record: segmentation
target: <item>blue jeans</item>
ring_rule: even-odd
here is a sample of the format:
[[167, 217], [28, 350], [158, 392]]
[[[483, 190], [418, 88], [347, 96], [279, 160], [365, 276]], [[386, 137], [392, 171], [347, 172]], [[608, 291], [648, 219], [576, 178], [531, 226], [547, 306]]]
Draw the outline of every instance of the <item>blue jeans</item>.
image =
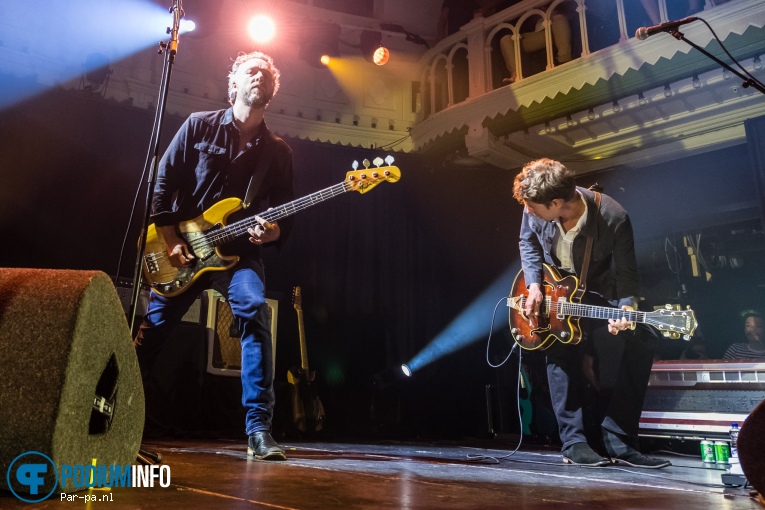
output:
[[144, 381], [149, 377], [153, 363], [163, 344], [203, 289], [212, 288], [224, 295], [231, 307], [237, 327], [241, 335], [242, 358], [241, 362], [242, 402], [246, 410], [246, 431], [248, 435], [260, 431], [270, 431], [275, 397], [273, 387], [273, 353], [270, 323], [265, 296], [262, 265], [257, 261], [243, 257], [232, 269], [225, 271], [209, 271], [200, 277], [189, 290], [175, 297], [164, 297], [152, 291], [148, 307], [135, 342]]

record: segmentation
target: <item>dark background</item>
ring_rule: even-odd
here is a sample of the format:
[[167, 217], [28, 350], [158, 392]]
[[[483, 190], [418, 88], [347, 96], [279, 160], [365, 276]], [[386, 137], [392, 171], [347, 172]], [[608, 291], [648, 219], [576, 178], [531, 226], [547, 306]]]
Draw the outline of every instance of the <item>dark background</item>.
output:
[[[522, 208], [512, 197], [512, 181], [518, 169], [449, 165], [411, 154], [396, 154], [395, 164], [401, 168], [402, 180], [395, 184], [383, 183], [367, 194], [348, 193], [298, 214], [292, 235], [280, 250], [267, 249], [265, 259], [269, 296], [280, 300], [276, 379], [284, 383], [288, 367], [299, 363], [297, 324], [290, 298], [293, 286], [301, 285], [309, 356], [328, 418], [326, 433], [339, 436], [456, 437], [487, 434], [486, 384], [506, 385], [514, 368], [491, 369], [485, 360], [489, 320], [475, 326], [475, 342], [426, 366], [412, 378], [383, 388], [373, 383], [384, 371], [409, 360], [518, 260], [517, 239]], [[131, 278], [141, 206], [129, 231], [131, 211], [141, 180], [154, 113], [75, 91], [55, 89], [6, 110], [0, 116], [0, 235], [2, 239], [0, 266], [101, 270], [115, 277], [122, 253], [121, 278]], [[646, 305], [677, 303], [694, 307], [711, 355], [720, 357], [729, 344], [742, 338], [741, 310], [765, 306], [761, 212], [749, 144], [651, 166], [614, 168], [582, 176], [581, 185], [600, 184], [630, 212], [634, 225]], [[341, 182], [353, 161], [389, 154], [385, 152], [287, 139], [294, 152], [296, 197]], [[238, 379], [221, 382], [219, 375], [208, 398], [236, 409]], [[711, 276], [693, 277], [684, 235], [697, 239]], [[171, 115], [165, 119], [162, 149], [184, 119]], [[684, 342], [667, 340], [662, 344], [661, 357], [678, 358]], [[497, 357], [510, 346], [502, 327], [493, 341]], [[514, 409], [514, 397], [504, 394], [496, 403]], [[508, 291], [508, 287], [487, 301], [488, 309]], [[507, 322], [501, 308], [496, 322]]]

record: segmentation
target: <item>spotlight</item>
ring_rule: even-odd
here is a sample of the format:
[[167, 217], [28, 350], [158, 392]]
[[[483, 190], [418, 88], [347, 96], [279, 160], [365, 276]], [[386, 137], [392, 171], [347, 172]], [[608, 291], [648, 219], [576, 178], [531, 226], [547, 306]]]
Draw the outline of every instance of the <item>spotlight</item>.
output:
[[258, 15], [251, 19], [248, 25], [248, 32], [251, 38], [258, 43], [262, 43], [270, 41], [274, 36], [276, 28], [272, 19], [264, 15]]
[[195, 22], [192, 20], [185, 19], [181, 19], [179, 27], [180, 33], [186, 33], [194, 31], [196, 27]]
[[368, 61], [380, 66], [386, 64], [391, 56], [389, 50], [382, 45], [382, 36], [380, 32], [364, 30], [360, 37], [360, 47], [364, 58]]
[[387, 63], [390, 57], [390, 53], [388, 49], [383, 46], [379, 46], [373, 54], [373, 63], [377, 65], [383, 65]]
[[411, 369], [410, 368], [407, 364], [402, 364], [401, 367], [402, 372], [403, 372], [406, 377], [411, 377], [412, 373]]

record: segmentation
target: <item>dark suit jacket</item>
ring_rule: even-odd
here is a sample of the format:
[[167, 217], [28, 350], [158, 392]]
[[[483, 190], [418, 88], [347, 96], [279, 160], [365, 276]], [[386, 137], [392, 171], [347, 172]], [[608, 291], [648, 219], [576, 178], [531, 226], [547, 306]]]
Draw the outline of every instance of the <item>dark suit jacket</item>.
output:
[[[593, 236], [593, 245], [586, 285], [587, 291], [599, 295], [617, 307], [628, 305], [637, 309], [639, 290], [639, 284], [632, 226], [628, 215], [621, 205], [609, 196], [602, 194], [600, 210], [596, 209], [594, 193], [586, 188], [577, 187], [587, 203], [587, 220], [582, 232], [574, 239], [573, 254], [577, 277], [581, 272], [587, 236]], [[526, 212], [524, 208], [520, 237], [520, 253], [526, 284], [542, 283], [544, 262], [559, 269], [559, 262], [552, 251], [553, 239], [557, 226]]]

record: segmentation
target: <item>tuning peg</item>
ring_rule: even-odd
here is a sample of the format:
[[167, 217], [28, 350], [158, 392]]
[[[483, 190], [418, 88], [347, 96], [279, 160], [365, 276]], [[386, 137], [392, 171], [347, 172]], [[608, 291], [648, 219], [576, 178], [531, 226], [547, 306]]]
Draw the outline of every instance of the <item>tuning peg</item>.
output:
[[394, 162], [394, 158], [390, 155], [388, 155], [384, 160], [387, 164], [389, 166]]
[[368, 159], [364, 159], [362, 162], [364, 168], [368, 169], [370, 165], [370, 161]]
[[359, 165], [358, 161], [354, 160], [351, 166], [352, 166], [353, 170], [357, 170], [359, 166]]
[[379, 168], [383, 162], [384, 162], [382, 158], [378, 157], [376, 157], [372, 162], [375, 166]]

